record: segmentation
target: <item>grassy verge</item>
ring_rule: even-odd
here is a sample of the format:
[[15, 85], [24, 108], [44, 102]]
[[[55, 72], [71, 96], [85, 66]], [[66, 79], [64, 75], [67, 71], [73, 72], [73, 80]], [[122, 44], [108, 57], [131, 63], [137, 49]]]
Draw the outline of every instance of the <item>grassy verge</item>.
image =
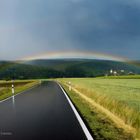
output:
[[90, 128], [95, 139], [98, 140], [133, 140], [133, 138], [132, 134], [124, 132], [124, 130], [116, 127], [114, 123], [108, 119], [105, 115], [100, 112], [94, 107], [92, 106], [84, 100], [77, 94], [73, 91], [69, 91], [67, 87], [63, 83], [63, 86], [67, 92], [69, 96], [72, 100], [75, 105], [78, 109], [80, 113], [83, 116], [84, 120]]
[[112, 76], [98, 77], [98, 78], [111, 79], [140, 79], [140, 75], [127, 75], [125, 76]]
[[[140, 86], [139, 82], [140, 83], [139, 79], [109, 79], [89, 78], [67, 78], [69, 79], [63, 78], [64, 79], [59, 79], [59, 81], [66, 84], [70, 81], [73, 88], [80, 92], [82, 97], [90, 102], [88, 103], [90, 104], [94, 104], [94, 106], [98, 106], [98, 110], [100, 107], [100, 112], [102, 111], [103, 112], [115, 123], [117, 127], [122, 128], [127, 132], [131, 131], [136, 138], [140, 138]], [[120, 119], [119, 120], [119, 121], [116, 120]]]
[[[38, 84], [39, 82], [40, 81], [31, 80], [27, 80], [19, 81], [20, 80], [14, 82], [15, 90], [15, 94], [19, 94], [18, 93], [26, 90]], [[12, 96], [11, 89], [12, 82], [0, 81], [0, 100], [6, 99], [7, 98], [11, 96]]]

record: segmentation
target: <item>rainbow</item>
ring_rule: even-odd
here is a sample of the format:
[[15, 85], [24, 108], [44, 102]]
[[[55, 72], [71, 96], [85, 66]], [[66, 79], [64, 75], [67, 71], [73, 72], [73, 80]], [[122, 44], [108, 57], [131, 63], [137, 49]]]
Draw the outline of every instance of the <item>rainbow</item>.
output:
[[31, 56], [22, 58], [20, 60], [24, 61], [28, 61], [38, 59], [56, 59], [71, 58], [75, 58], [90, 59], [111, 60], [120, 61], [124, 61], [124, 62], [128, 61], [128, 59], [123, 57], [112, 55], [108, 54], [100, 53], [89, 51], [80, 51], [75, 50], [71, 51], [61, 51], [51, 52], [47, 52]]

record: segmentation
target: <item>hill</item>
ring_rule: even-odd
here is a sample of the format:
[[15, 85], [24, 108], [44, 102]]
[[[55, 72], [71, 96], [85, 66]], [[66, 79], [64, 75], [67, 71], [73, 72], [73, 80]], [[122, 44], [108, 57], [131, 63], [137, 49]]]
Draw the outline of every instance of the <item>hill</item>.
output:
[[104, 60], [79, 59], [55, 59], [53, 60], [34, 60], [26, 62], [24, 63], [34, 66], [40, 66], [50, 68], [52, 69], [61, 71], [66, 72], [70, 77], [70, 75], [72, 76], [75, 72], [79, 71], [79, 73], [84, 73], [85, 76], [98, 76], [102, 75], [107, 74], [110, 70], [111, 69], [115, 70], [119, 72], [120, 70], [124, 70], [125, 72], [124, 74], [130, 73], [130, 72], [138, 74], [140, 73], [140, 67], [135, 65], [123, 62], [114, 61]]
[[57, 70], [64, 70], [69, 67], [75, 65], [79, 64], [90, 61], [86, 59], [48, 59], [50, 60], [41, 59], [43, 60], [39, 59], [41, 60], [37, 60], [25, 61], [22, 63], [35, 66], [47, 67], [50, 68]]
[[51, 69], [43, 67], [38, 66], [34, 66], [30, 65], [17, 63], [13, 62], [9, 62], [5, 61], [6, 62], [0, 62], [0, 79], [28, 79], [45, 78], [52, 77], [50, 78], [55, 77], [61, 77], [62, 73], [58, 71]]
[[[131, 72], [131, 73], [140, 74], [140, 67], [130, 64], [122, 62], [113, 61], [105, 60], [101, 60], [81, 59], [53, 59], [51, 60], [36, 60], [20, 62], [20, 63], [8, 61], [0, 61], [0, 79], [11, 78], [22, 79], [41, 78], [47, 78], [66, 77], [91, 77], [102, 76], [106, 74], [110, 75], [109, 74], [110, 69], [112, 69], [116, 71], [120, 74], [123, 74], [125, 75]], [[119, 71], [124, 70], [124, 72], [122, 73]]]

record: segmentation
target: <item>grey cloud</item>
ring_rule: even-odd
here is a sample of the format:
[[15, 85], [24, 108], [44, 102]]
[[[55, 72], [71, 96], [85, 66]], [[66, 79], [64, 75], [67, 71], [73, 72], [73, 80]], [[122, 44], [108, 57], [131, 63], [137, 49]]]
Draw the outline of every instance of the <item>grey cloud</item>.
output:
[[66, 50], [74, 49], [78, 50], [88, 50], [95, 51], [128, 57], [128, 58], [133, 59], [140, 59], [140, 51], [139, 47], [140, 41], [140, 27], [139, 29], [140, 21], [140, 4], [139, 0], [112, 0], [57, 0], [8, 0], [14, 3], [6, 3], [9, 1], [6, 0], [0, 3], [4, 8], [0, 9], [0, 18], [3, 20], [0, 24], [0, 46], [0, 58], [8, 58], [10, 50], [18, 50], [18, 53], [14, 51], [12, 58], [16, 58], [20, 56], [32, 55], [43, 52], [47, 51]]

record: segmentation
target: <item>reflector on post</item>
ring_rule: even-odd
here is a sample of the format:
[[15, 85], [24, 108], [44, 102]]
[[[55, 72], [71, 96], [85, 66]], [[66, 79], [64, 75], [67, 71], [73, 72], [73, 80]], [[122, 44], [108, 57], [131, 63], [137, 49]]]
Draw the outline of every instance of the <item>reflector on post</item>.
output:
[[12, 94], [14, 94], [14, 85], [12, 83]]

